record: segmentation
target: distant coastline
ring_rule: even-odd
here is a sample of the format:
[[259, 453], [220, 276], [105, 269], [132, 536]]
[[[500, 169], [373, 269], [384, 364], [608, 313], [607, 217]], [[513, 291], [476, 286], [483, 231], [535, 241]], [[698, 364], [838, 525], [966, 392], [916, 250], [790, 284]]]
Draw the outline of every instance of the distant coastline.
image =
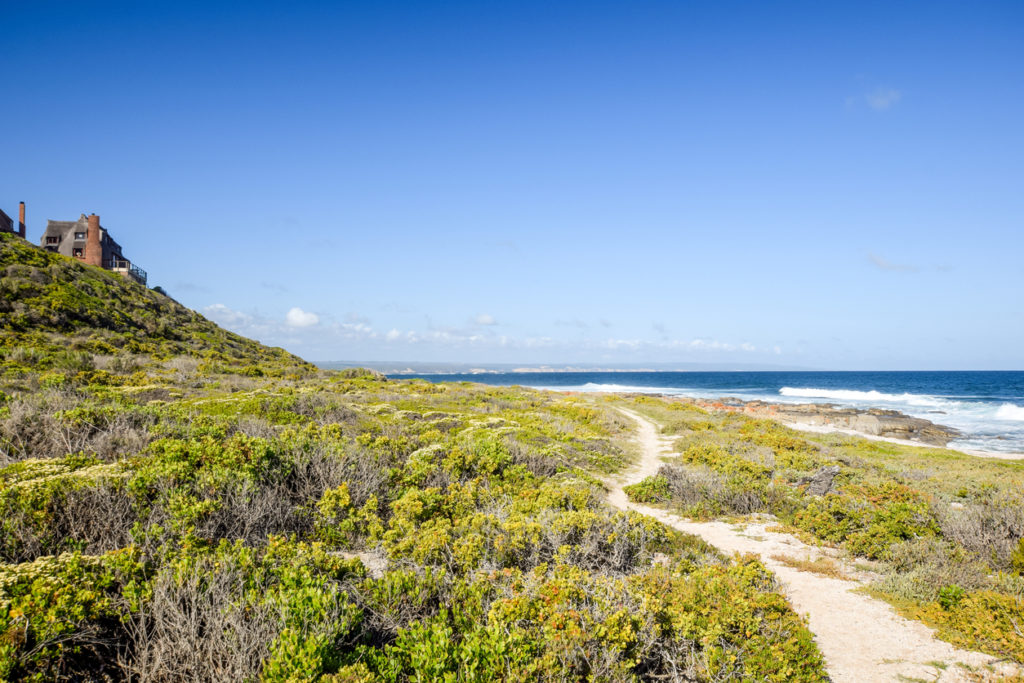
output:
[[714, 363], [661, 363], [601, 365], [597, 364], [530, 364], [495, 363], [409, 362], [403, 361], [313, 361], [316, 366], [325, 369], [340, 369], [361, 367], [396, 376], [407, 375], [473, 375], [599, 373], [652, 373], [675, 372], [814, 372], [818, 370], [806, 367], [758, 364]]

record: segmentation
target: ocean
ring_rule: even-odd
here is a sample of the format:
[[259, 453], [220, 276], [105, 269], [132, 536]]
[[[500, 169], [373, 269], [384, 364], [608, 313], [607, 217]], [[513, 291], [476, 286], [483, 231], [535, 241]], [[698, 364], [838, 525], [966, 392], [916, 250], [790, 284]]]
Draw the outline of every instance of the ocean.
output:
[[1024, 371], [926, 372], [571, 372], [395, 375], [402, 378], [418, 377], [431, 381], [469, 381], [501, 386], [514, 385], [563, 391], [641, 392], [704, 398], [731, 397], [780, 403], [831, 403], [847, 407], [891, 409], [960, 430], [963, 436], [950, 443], [950, 447], [1009, 453], [1024, 453]]

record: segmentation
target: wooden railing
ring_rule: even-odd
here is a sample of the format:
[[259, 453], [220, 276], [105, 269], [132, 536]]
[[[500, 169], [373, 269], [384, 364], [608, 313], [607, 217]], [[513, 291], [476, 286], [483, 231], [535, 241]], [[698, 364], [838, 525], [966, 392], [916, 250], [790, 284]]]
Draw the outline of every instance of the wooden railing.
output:
[[132, 264], [130, 261], [122, 259], [110, 259], [103, 265], [106, 269], [117, 272], [122, 272], [128, 274], [143, 285], [147, 284], [147, 275], [146, 271]]

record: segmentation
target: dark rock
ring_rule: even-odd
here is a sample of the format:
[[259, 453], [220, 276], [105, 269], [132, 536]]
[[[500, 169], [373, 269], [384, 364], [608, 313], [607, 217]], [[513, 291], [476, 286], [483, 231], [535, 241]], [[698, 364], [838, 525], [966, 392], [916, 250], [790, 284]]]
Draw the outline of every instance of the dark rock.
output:
[[810, 495], [819, 496], [825, 495], [831, 491], [834, 479], [840, 472], [839, 466], [834, 465], [822, 467], [817, 473], [809, 477], [805, 477], [798, 481], [798, 485], [807, 485], [805, 492]]

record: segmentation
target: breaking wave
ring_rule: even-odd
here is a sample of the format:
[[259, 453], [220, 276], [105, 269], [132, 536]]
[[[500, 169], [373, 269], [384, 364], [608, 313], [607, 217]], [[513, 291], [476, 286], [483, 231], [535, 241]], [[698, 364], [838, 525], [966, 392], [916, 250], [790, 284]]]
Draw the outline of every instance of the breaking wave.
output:
[[594, 392], [659, 394], [674, 395], [691, 395], [688, 391], [681, 388], [649, 386], [639, 386], [605, 383], [591, 383], [579, 385], [556, 386], [532, 385], [534, 388], [561, 391]]
[[945, 405], [947, 402], [932, 396], [906, 393], [902, 394], [890, 394], [873, 390], [867, 391], [832, 389], [783, 387], [778, 391], [781, 396], [808, 398], [829, 399], [840, 401], [852, 401], [870, 403], [882, 402], [902, 404], [925, 407], [939, 407]]
[[1005, 403], [1000, 406], [995, 415], [996, 419], [1015, 421], [1024, 421], [1024, 407], [1009, 403]]

